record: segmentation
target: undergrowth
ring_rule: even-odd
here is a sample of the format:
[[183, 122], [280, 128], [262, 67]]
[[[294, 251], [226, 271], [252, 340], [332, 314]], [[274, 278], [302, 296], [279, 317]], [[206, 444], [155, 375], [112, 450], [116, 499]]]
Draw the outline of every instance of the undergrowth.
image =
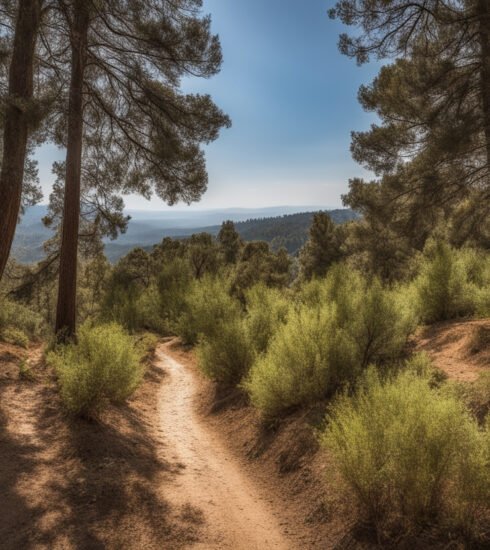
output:
[[109, 402], [120, 403], [126, 400], [134, 391], [142, 380], [144, 367], [141, 362], [142, 351], [135, 346], [133, 338], [127, 334], [121, 326], [114, 323], [98, 325], [83, 324], [79, 329], [77, 343], [59, 347], [48, 354], [47, 361], [56, 368], [62, 398], [68, 410], [78, 415], [88, 417], [95, 415]]
[[353, 397], [343, 393], [337, 398], [328, 415], [327, 428], [321, 438], [323, 445], [331, 451], [350, 490], [368, 519], [373, 523], [381, 540], [388, 539], [395, 533], [413, 533], [430, 524], [447, 525], [478, 537], [481, 527], [480, 522], [488, 511], [490, 499], [489, 444], [489, 431], [480, 429], [460, 400], [443, 388], [432, 388], [428, 377], [417, 375], [411, 368], [385, 380], [375, 369], [369, 369]]

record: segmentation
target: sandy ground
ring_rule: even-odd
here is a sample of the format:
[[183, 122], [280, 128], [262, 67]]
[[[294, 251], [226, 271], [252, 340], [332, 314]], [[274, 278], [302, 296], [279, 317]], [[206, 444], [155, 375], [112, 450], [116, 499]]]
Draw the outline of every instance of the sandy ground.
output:
[[333, 464], [333, 459], [319, 447], [315, 430], [324, 420], [326, 403], [320, 403], [306, 410], [299, 410], [273, 423], [264, 423], [257, 410], [251, 407], [244, 395], [238, 391], [218, 390], [214, 383], [204, 378], [199, 371], [194, 353], [181, 347], [177, 339], [166, 344], [163, 351], [191, 378], [193, 397], [189, 397], [195, 422], [204, 429], [229, 462], [237, 465], [242, 476], [252, 481], [254, 487], [279, 523], [283, 533], [293, 548], [308, 550], [345, 550], [353, 548], [369, 548], [363, 532], [353, 538], [352, 530], [358, 519], [354, 503], [337, 490], [341, 481]]
[[475, 348], [474, 343], [475, 336], [479, 330], [484, 330], [486, 334], [490, 335], [490, 319], [479, 319], [473, 320], [450, 321], [420, 328], [414, 339], [415, 350], [427, 352], [436, 367], [444, 371], [451, 379], [470, 382], [475, 381], [481, 373], [490, 371], [490, 344], [481, 341], [479, 348]]
[[202, 514], [205, 524], [200, 543], [195, 547], [245, 550], [278, 549], [291, 549], [296, 547], [283, 535], [278, 514], [273, 512], [256, 485], [244, 472], [236, 460], [224, 446], [215, 433], [204, 425], [201, 418], [196, 414], [194, 402], [197, 389], [195, 375], [190, 369], [166, 353], [164, 345], [158, 349], [156, 365], [167, 373], [166, 382], [162, 388], [159, 410], [160, 428], [165, 435], [165, 446], [171, 460], [183, 465], [179, 474], [171, 479], [165, 487], [166, 498], [174, 505], [197, 511]]
[[158, 396], [164, 380], [164, 373], [150, 364], [144, 382], [131, 402], [121, 407], [111, 407], [95, 422], [74, 419], [64, 414], [51, 372], [41, 363], [39, 350], [30, 351], [33, 380], [19, 378], [19, 364], [25, 352], [0, 345], [0, 548], [7, 550], [53, 549], [80, 550], [117, 549], [152, 550], [189, 548], [199, 539], [201, 526], [187, 509], [174, 506], [166, 500], [164, 488], [168, 478], [178, 474], [181, 466], [167, 459], [159, 433]]
[[[111, 407], [95, 422], [74, 419], [63, 413], [52, 374], [43, 364], [41, 348], [31, 349], [28, 353], [14, 347], [0, 344], [0, 548], [7, 550], [53, 549], [176, 550], [182, 548], [213, 549], [282, 549], [305, 548], [292, 543], [284, 533], [280, 511], [270, 506], [266, 496], [226, 448], [221, 439], [195, 412], [194, 399], [200, 380], [193, 371], [167, 355], [166, 344], [159, 346], [155, 359], [149, 364], [144, 383], [129, 404], [119, 407]], [[27, 357], [33, 380], [19, 377], [19, 365]]]

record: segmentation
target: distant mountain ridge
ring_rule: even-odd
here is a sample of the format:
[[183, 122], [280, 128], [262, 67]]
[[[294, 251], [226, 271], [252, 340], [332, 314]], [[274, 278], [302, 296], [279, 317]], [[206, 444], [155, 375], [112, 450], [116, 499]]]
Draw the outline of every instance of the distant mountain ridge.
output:
[[[113, 262], [137, 246], [150, 249], [165, 237], [185, 238], [194, 233], [205, 232], [217, 235], [223, 221], [230, 219], [234, 222], [237, 230], [244, 240], [266, 240], [275, 249], [283, 246], [292, 254], [296, 253], [306, 240], [313, 214], [321, 209], [317, 207], [304, 207], [304, 211], [298, 211], [300, 207], [289, 207], [285, 206], [254, 209], [236, 208], [201, 211], [126, 211], [131, 217], [127, 232], [114, 241], [106, 240], [105, 245], [105, 252], [109, 260]], [[27, 263], [38, 261], [45, 255], [41, 244], [53, 235], [50, 229], [45, 228], [41, 221], [47, 212], [47, 206], [39, 205], [27, 210], [17, 229], [13, 251], [14, 255], [19, 261]], [[357, 218], [356, 214], [350, 209], [329, 209], [328, 211], [335, 223], [342, 223]]]

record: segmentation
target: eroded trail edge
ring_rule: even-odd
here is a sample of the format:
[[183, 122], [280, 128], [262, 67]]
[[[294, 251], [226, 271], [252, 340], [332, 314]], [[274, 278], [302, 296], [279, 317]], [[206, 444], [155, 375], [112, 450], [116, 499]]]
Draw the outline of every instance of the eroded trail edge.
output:
[[254, 483], [241, 469], [236, 460], [224, 446], [216, 435], [203, 422], [195, 412], [193, 400], [197, 390], [196, 376], [191, 369], [171, 357], [166, 351], [165, 344], [158, 346], [155, 365], [168, 375], [160, 393], [159, 410], [160, 427], [165, 445], [165, 451], [169, 459], [180, 465], [180, 471], [165, 487], [166, 499], [196, 515], [202, 514], [204, 522], [202, 541], [194, 546], [198, 548], [269, 549], [293, 549], [294, 545], [284, 537], [277, 513], [271, 509]]

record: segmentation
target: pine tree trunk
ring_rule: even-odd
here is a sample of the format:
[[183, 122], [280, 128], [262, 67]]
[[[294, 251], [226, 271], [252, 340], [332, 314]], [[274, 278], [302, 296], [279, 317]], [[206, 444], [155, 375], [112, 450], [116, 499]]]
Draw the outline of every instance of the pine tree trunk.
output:
[[490, 4], [489, 0], [478, 0], [477, 8], [479, 24], [479, 32], [481, 59], [481, 67], [480, 71], [481, 79], [481, 91], [483, 114], [484, 133], [485, 141], [488, 179], [490, 179]]
[[0, 279], [2, 278], [11, 249], [20, 209], [29, 126], [25, 108], [28, 102], [32, 99], [33, 91], [33, 71], [35, 47], [40, 23], [41, 5], [40, 0], [19, 0], [16, 24], [12, 56], [9, 72], [8, 102], [5, 114], [4, 127], [2, 165], [0, 175]]
[[67, 341], [75, 337], [76, 327], [77, 259], [80, 207], [80, 192], [83, 122], [83, 84], [87, 53], [87, 36], [89, 24], [88, 2], [84, 0], [76, 0], [73, 11], [73, 26], [71, 30], [72, 59], [68, 114], [68, 128], [64, 203], [60, 260], [58, 295], [55, 330], [59, 341]]

